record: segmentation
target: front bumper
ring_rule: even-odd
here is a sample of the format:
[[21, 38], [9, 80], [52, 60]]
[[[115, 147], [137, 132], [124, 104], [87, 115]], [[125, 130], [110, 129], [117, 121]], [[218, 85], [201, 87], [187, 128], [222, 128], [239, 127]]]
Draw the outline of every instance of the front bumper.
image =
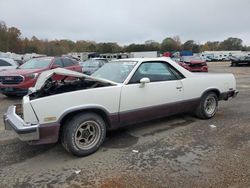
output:
[[16, 133], [20, 140], [25, 141], [30, 141], [39, 140], [39, 124], [32, 125], [24, 122], [23, 119], [16, 114], [16, 106], [12, 105], [14, 106], [10, 106], [7, 111], [4, 115], [4, 119], [5, 129], [8, 130], [14, 130], [15, 134]]
[[36, 79], [32, 79], [28, 80], [25, 80], [22, 82], [18, 84], [2, 84], [1, 82], [0, 87], [0, 92], [4, 94], [15, 95], [26, 95], [28, 93], [28, 89], [31, 87], [35, 87], [34, 86], [36, 82]]
[[14, 105], [9, 107], [3, 118], [4, 119], [5, 129], [8, 130], [13, 130], [17, 135], [21, 141], [29, 141], [29, 144], [35, 145], [46, 144], [55, 143], [57, 142], [59, 137], [60, 123], [56, 122], [45, 124], [31, 124], [25, 123], [23, 119], [19, 116], [16, 113], [16, 105], [15, 107]]
[[10, 87], [6, 87], [4, 88], [0, 88], [0, 93], [7, 94], [12, 95], [10, 94], [15, 95], [26, 95], [28, 93], [28, 89], [23, 89]]
[[190, 71], [193, 72], [208, 72], [208, 67], [207, 66], [203, 66], [201, 67], [190, 67]]

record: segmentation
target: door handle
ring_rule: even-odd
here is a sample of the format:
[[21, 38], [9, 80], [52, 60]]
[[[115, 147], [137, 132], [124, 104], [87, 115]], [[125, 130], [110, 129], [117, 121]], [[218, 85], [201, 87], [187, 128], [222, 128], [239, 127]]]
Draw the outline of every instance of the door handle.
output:
[[176, 87], [176, 89], [182, 89], [182, 86], [178, 86], [180, 87]]

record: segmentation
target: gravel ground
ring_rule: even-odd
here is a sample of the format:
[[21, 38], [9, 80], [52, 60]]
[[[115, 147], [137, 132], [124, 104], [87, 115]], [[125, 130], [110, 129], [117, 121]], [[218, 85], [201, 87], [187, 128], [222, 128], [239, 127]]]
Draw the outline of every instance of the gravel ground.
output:
[[[250, 187], [250, 111], [249, 107], [250, 103], [250, 67], [229, 67], [229, 63], [209, 63], [210, 72], [232, 72], [236, 77], [238, 86], [239, 94], [235, 99], [220, 102], [219, 107], [219, 111], [215, 117], [209, 120], [199, 120], [187, 114], [162, 119], [132, 126], [125, 129], [109, 133], [105, 142], [99, 151], [89, 156], [81, 158], [76, 158], [65, 152], [62, 147], [58, 144], [39, 146], [30, 146], [24, 143], [18, 141], [8, 144], [0, 144], [0, 187], [98, 187], [217, 187]], [[0, 113], [4, 112], [8, 105], [18, 102], [20, 99], [9, 99], [0, 95]], [[3, 127], [0, 123], [0, 129]]]

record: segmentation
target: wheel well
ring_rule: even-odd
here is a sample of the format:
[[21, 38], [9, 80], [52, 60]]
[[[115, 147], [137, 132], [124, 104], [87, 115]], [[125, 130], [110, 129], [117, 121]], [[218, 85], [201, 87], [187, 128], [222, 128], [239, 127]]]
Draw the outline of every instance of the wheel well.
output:
[[107, 125], [107, 130], [110, 126], [110, 122], [108, 118], [108, 116], [103, 110], [97, 109], [81, 109], [83, 110], [79, 110], [73, 111], [64, 116], [60, 121], [60, 123], [61, 127], [60, 125], [59, 139], [60, 141], [61, 134], [66, 121], [67, 121], [74, 116], [80, 113], [94, 113], [101, 116], [106, 123]]
[[205, 91], [202, 96], [207, 93], [209, 92], [213, 92], [217, 95], [218, 99], [220, 98], [220, 94], [221, 94], [219, 90], [217, 89], [210, 89], [206, 91]]

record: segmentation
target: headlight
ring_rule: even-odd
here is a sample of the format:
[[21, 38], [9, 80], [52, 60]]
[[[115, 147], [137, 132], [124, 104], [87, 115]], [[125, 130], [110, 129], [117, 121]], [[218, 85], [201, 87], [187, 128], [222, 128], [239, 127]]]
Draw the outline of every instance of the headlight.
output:
[[29, 74], [25, 75], [25, 78], [29, 78], [33, 79], [37, 78], [39, 74], [37, 73], [31, 73], [33, 74]]

